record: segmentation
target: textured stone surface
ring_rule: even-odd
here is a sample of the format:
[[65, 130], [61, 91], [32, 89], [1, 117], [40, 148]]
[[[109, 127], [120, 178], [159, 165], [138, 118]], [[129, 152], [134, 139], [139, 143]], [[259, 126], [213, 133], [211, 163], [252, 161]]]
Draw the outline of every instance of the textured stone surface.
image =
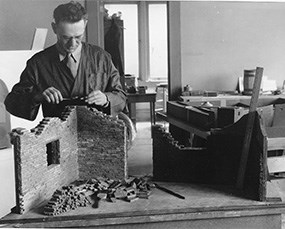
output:
[[123, 122], [112, 117], [98, 112], [91, 112], [84, 107], [77, 107], [78, 127], [78, 144], [79, 150], [78, 154], [79, 174], [80, 179], [90, 179], [96, 177], [102, 177], [114, 179], [124, 179], [127, 175], [126, 135], [126, 128]]
[[[99, 176], [115, 179], [124, 179], [127, 175], [127, 167], [126, 140], [125, 136], [126, 128], [123, 122], [99, 112], [90, 111], [85, 107], [67, 107], [60, 118], [45, 118], [34, 128], [30, 130], [20, 128], [12, 130], [11, 137], [11, 141], [14, 146], [15, 162], [16, 202], [15, 212], [19, 213], [23, 213], [38, 205], [44, 201], [50, 199], [55, 190], [76, 180], [80, 177], [86, 179]], [[52, 150], [46, 146], [53, 142], [56, 148]], [[59, 158], [53, 154], [59, 153]], [[49, 158], [47, 151], [51, 154]], [[55, 162], [50, 160], [55, 158]]]
[[[76, 113], [71, 110], [67, 112], [70, 113], [69, 118], [65, 121], [63, 121], [58, 118], [46, 118], [36, 127], [30, 131], [23, 129], [14, 129], [11, 135], [11, 139], [14, 146], [16, 179], [16, 212], [22, 213], [50, 198], [54, 191], [61, 186], [69, 183], [78, 178], [77, 149]], [[54, 164], [48, 165], [47, 156], [47, 144], [53, 141], [59, 141], [60, 159], [58, 164]]]

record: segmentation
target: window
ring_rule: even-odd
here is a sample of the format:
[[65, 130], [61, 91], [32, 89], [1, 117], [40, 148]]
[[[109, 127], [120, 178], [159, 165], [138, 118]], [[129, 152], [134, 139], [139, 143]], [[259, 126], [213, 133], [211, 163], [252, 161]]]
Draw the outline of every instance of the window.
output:
[[167, 76], [167, 18], [167, 13], [166, 4], [148, 4], [148, 9], [149, 21], [148, 25], [149, 29], [149, 71], [150, 69], [149, 76], [149, 80], [166, 80]]
[[105, 8], [110, 16], [119, 12], [121, 12], [121, 18], [124, 23], [124, 52], [125, 74], [132, 74], [145, 81], [167, 81], [168, 68], [167, 55], [167, 6], [165, 2], [149, 2], [143, 1], [127, 3], [117, 3], [109, 1], [110, 2], [104, 4]]
[[49, 166], [55, 164], [60, 164], [60, 153], [59, 140], [56, 140], [51, 142], [47, 144], [46, 145], [47, 161], [47, 166]]
[[109, 10], [108, 11], [109, 16], [113, 16], [111, 15], [116, 14], [121, 11], [121, 19], [123, 20], [124, 30], [124, 52], [125, 74], [132, 74], [136, 76], [138, 76], [139, 72], [138, 49], [139, 51], [138, 42], [138, 9], [137, 4], [105, 4], [105, 9]]

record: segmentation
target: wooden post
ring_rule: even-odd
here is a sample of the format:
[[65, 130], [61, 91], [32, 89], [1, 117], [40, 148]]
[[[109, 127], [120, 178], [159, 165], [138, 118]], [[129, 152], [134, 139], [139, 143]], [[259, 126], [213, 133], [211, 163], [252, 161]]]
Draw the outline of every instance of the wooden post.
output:
[[85, 5], [88, 15], [88, 20], [86, 32], [86, 38], [88, 43], [94, 44], [104, 48], [104, 26], [103, 19], [104, 21], [103, 15], [104, 9], [104, 5], [102, 0], [96, 1], [90, 0], [86, 0]]
[[245, 135], [243, 144], [242, 148], [241, 157], [238, 174], [237, 181], [236, 185], [238, 189], [243, 189], [244, 179], [246, 169], [250, 146], [253, 128], [254, 126], [255, 117], [255, 113], [257, 106], [258, 99], [259, 95], [263, 72], [263, 68], [257, 67], [256, 70], [255, 78], [253, 88], [253, 93], [251, 98], [248, 117], [245, 131]]

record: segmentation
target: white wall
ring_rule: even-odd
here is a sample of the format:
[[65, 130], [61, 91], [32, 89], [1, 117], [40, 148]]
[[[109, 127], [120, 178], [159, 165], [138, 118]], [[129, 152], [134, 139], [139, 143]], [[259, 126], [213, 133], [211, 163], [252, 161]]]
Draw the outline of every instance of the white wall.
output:
[[15, 205], [16, 204], [15, 199], [15, 187], [14, 166], [14, 160], [12, 148], [8, 148], [6, 149], [1, 149], [0, 152], [1, 156], [0, 157], [0, 180], [1, 184], [0, 191], [0, 218], [8, 214]]
[[[60, 4], [69, 2], [71, 0], [0, 0], [0, 33], [1, 31], [0, 40], [0, 50], [27, 50], [31, 48], [35, 28], [47, 28], [48, 30], [45, 47], [48, 47], [56, 42], [56, 38], [53, 32], [51, 27], [51, 23], [53, 19], [53, 10]], [[85, 0], [76, 0], [84, 5], [85, 5]]]
[[237, 77], [243, 76], [243, 69], [255, 69], [257, 66], [264, 67], [264, 75], [266, 75], [271, 79], [277, 80], [278, 86], [281, 86], [285, 76], [285, 3], [245, 2], [192, 2], [182, 1], [180, 6], [181, 12], [181, 52], [182, 86], [189, 84], [195, 89], [216, 90], [234, 90], [237, 83]]
[[[0, 51], [0, 79], [3, 80], [7, 87], [9, 91], [10, 92], [12, 88], [19, 80], [21, 73], [24, 69], [26, 65], [26, 61], [33, 55], [39, 51], [33, 50], [22, 50], [18, 51]], [[20, 127], [28, 129], [35, 127], [42, 118], [43, 117], [41, 111], [40, 111], [35, 121], [30, 121], [19, 118], [16, 117], [11, 115], [11, 129], [15, 128]]]
[[[15, 186], [14, 167], [14, 163], [13, 148], [0, 149], [0, 213], [0, 217], [10, 213], [11, 208], [15, 206]], [[24, 69], [26, 65], [26, 61], [33, 55], [39, 51], [31, 50], [26, 51], [22, 50], [23, 51], [0, 51], [0, 79], [4, 81], [9, 91], [11, 91], [13, 85], [17, 83], [19, 79], [21, 73]], [[30, 121], [15, 117], [11, 115], [11, 129], [19, 127], [30, 129], [36, 126], [43, 117], [40, 111], [39, 114], [35, 121]]]

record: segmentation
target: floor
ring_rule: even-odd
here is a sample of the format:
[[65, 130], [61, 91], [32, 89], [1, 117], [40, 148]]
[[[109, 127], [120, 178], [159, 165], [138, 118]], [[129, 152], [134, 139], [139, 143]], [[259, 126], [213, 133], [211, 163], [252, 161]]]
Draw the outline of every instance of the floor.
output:
[[[147, 108], [143, 107], [142, 109], [137, 109], [136, 116], [137, 120], [136, 124], [137, 134], [132, 146], [128, 152], [128, 175], [136, 175], [141, 176], [148, 175], [152, 175], [152, 148], [151, 127], [149, 111], [148, 106]], [[166, 123], [159, 120], [157, 120], [156, 124], [167, 125]]]
[[150, 122], [142, 121], [136, 123], [137, 133], [136, 137], [131, 148], [128, 152], [128, 174], [131, 175], [152, 175], [152, 147], [151, 130], [151, 126]]

